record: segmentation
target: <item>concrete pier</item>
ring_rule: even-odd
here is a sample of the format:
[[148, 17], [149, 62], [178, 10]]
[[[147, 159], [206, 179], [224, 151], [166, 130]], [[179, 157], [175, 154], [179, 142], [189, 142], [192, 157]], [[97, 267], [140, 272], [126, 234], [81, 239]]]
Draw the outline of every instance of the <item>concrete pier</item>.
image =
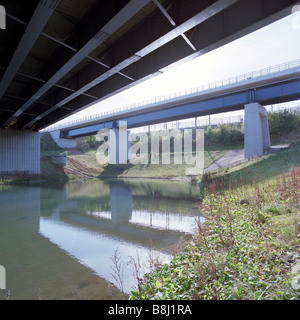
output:
[[40, 133], [36, 132], [7, 129], [0, 129], [0, 174], [40, 174]]
[[245, 159], [251, 158], [255, 156], [262, 156], [265, 150], [271, 147], [269, 130], [267, 110], [258, 103], [253, 103], [245, 105]]
[[120, 121], [120, 127], [118, 128], [114, 128], [110, 130], [110, 148], [109, 163], [112, 164], [127, 164], [127, 162], [131, 157], [130, 153], [131, 143], [130, 136], [130, 132], [131, 131], [127, 130], [127, 126], [126, 122], [124, 122]]

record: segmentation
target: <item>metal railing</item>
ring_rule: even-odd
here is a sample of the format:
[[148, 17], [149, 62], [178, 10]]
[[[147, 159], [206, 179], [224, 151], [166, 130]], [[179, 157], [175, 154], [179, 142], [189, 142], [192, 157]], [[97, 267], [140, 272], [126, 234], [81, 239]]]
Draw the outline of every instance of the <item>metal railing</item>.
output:
[[230, 85], [237, 84], [247, 80], [251, 80], [289, 70], [292, 70], [300, 67], [300, 59], [288, 62], [265, 68], [251, 72], [206, 84], [196, 87], [183, 90], [165, 95], [160, 96], [121, 107], [114, 109], [108, 110], [101, 113], [96, 114], [81, 118], [61, 124], [55, 125], [55, 124], [44, 129], [46, 131], [51, 131], [75, 125], [82, 124], [92, 121], [102, 119], [103, 117], [110, 116], [122, 112], [136, 109], [157, 103], [164, 102], [177, 98], [199, 93], [209, 90], [215, 89], [223, 87]]

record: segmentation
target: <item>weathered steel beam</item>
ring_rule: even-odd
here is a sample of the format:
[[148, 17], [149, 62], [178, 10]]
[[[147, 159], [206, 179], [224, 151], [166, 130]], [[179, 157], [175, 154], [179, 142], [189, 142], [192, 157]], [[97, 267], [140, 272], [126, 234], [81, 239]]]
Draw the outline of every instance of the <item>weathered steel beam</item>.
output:
[[[276, 21], [290, 14], [295, 5], [300, 2], [296, 0], [280, 0], [276, 1], [256, 0], [254, 1], [239, 1], [233, 6], [225, 10], [220, 14], [215, 16], [194, 28], [191, 33], [193, 43], [197, 48], [197, 52], [191, 54], [187, 47], [180, 37], [175, 39], [136, 62], [132, 67], [126, 68], [123, 70], [135, 79], [134, 84], [123, 82], [125, 81], [116, 75], [99, 84], [89, 91], [90, 93], [103, 96], [98, 101], [90, 103], [86, 98], [81, 96], [68, 103], [67, 106], [75, 111], [68, 114], [71, 115], [107, 98], [115, 93], [129, 88], [171, 68], [174, 66], [204, 54], [250, 33]], [[53, 112], [52, 116], [62, 119], [66, 117], [66, 114], [61, 114], [58, 110]], [[47, 122], [42, 120], [36, 124], [35, 128], [42, 128], [46, 126]], [[119, 51], [123, 52], [127, 50], [120, 50], [121, 47], [115, 47], [116, 52], [112, 51], [112, 56], [116, 56]]]
[[[94, 79], [93, 77], [95, 72], [91, 71], [85, 73], [84, 79], [88, 78], [89, 79], [85, 85], [70, 95], [60, 101], [56, 101], [54, 107], [41, 114], [41, 117], [46, 116], [67, 103], [78, 97], [87, 91], [131, 65], [151, 53], [180, 36], [191, 29], [214, 16], [233, 4], [240, 0], [219, 0], [210, 6], [194, 15], [194, 16], [175, 28], [168, 32], [164, 33], [165, 30], [161, 30], [162, 35], [157, 38], [146, 45], [143, 43], [136, 41], [140, 46], [137, 51], [126, 58], [122, 57], [119, 62], [110, 69]], [[37, 121], [41, 119], [39, 117], [22, 126], [25, 128], [32, 126]]]
[[14, 77], [23, 63], [34, 44], [52, 15], [59, 1], [60, 0], [44, 0], [40, 1], [28, 25], [20, 42], [0, 83], [0, 99], [6, 91]]
[[66, 62], [60, 69], [56, 71], [48, 81], [37, 91], [4, 123], [4, 127], [8, 126], [12, 121], [19, 116], [52, 87], [71, 70], [107, 39], [109, 37], [123, 25], [133, 16], [145, 6], [150, 0], [132, 0], [119, 12], [104, 26], [79, 50], [73, 55], [71, 59]]
[[[153, 1], [156, 5], [161, 11], [163, 14], [168, 20], [172, 25], [174, 27], [178, 26], [177, 25], [176, 23], [168, 13], [167, 11], [161, 4], [158, 0], [153, 0]], [[181, 35], [182, 37], [193, 50], [195, 51], [197, 50], [190, 40], [187, 37], [183, 32]]]
[[[16, 75], [22, 76], [22, 77], [37, 81], [38, 82], [45, 83], [46, 81], [39, 78], [35, 76], [30, 75], [19, 72], [17, 72]], [[75, 90], [63, 85], [55, 84], [54, 86], [61, 89], [71, 92], [74, 92]], [[91, 97], [95, 99], [98, 99], [98, 97], [93, 95], [84, 93], [83, 95], [88, 96], [86, 97]], [[0, 69], [4, 70], [8, 70], [7, 69], [1, 66], [0, 65]], [[23, 97], [24, 101], [26, 101], [25, 97], [24, 99]], [[12, 112], [13, 114], [13, 111]]]
[[[78, 50], [72, 46], [69, 45], [63, 41], [60, 40], [44, 32], [41, 32], [41, 36], [42, 35], [68, 49], [74, 52], [77, 52]], [[110, 67], [100, 61], [99, 60], [88, 55], [86, 58], [97, 63], [98, 64], [107, 68], [108, 69], [110, 69]], [[14, 16], [11, 14], [7, 13], [7, 16], [15, 21], [16, 21], [23, 25], [27, 26], [27, 23]], [[133, 79], [124, 74], [120, 72], [119, 74], [133, 81]], [[57, 11], [56, 12], [57, 14]]]

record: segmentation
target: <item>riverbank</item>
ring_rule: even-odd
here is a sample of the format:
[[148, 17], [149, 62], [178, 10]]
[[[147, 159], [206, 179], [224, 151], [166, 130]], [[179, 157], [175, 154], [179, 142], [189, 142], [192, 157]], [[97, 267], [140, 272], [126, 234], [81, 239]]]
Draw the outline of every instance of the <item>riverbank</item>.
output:
[[[2, 183], [7, 185], [10, 184], [47, 183], [63, 182], [75, 180], [125, 178], [143, 178], [156, 179], [179, 180], [189, 182], [198, 177], [194, 176], [186, 176], [186, 170], [189, 166], [185, 164], [153, 165], [152, 164], [146, 165], [139, 164], [137, 165], [128, 164], [120, 165], [101, 165], [97, 162], [96, 155], [97, 149], [91, 149], [85, 150], [79, 149], [65, 151], [61, 150], [41, 153], [41, 174], [32, 176], [28, 175], [6, 176], [2, 176]], [[209, 167], [213, 163], [221, 158], [226, 154], [227, 150], [211, 150], [205, 152], [204, 162], [205, 167]], [[67, 166], [62, 166], [52, 163], [52, 154], [64, 154], [67, 156]]]
[[133, 291], [130, 299], [135, 300], [166, 299], [167, 300], [188, 299], [222, 300], [283, 300], [300, 299], [299, 284], [295, 279], [299, 279], [300, 259], [300, 146], [296, 145], [289, 149], [275, 154], [266, 156], [231, 168], [224, 168], [213, 176], [209, 174], [204, 183], [205, 187], [202, 208], [202, 212], [205, 218], [204, 224], [197, 224], [197, 229], [188, 242], [183, 243], [169, 265], [161, 265], [138, 281], [137, 289]]
[[[198, 180], [199, 176], [195, 175], [191, 176], [186, 175], [186, 169], [192, 166], [171, 164], [167, 165], [155, 165], [151, 164], [145, 165], [140, 164], [136, 165], [100, 165], [97, 161], [96, 156], [97, 148], [89, 148], [88, 144], [81, 144], [80, 147], [72, 150], [65, 150], [58, 147], [48, 132], [41, 135], [41, 174], [33, 176], [24, 175], [10, 176], [1, 176], [0, 185], [19, 184], [50, 183], [65, 182], [72, 180], [103, 179], [120, 178], [144, 178], [173, 180], [189, 182]], [[225, 174], [238, 164], [248, 162], [243, 159], [243, 145], [222, 145], [209, 141], [205, 144], [204, 161], [204, 167], [205, 171], [213, 172], [219, 174]], [[298, 129], [273, 140], [271, 145], [283, 145], [288, 146], [300, 137], [300, 127]], [[52, 158], [53, 155], [63, 155], [67, 157], [67, 165], [63, 166], [53, 163]], [[257, 159], [252, 159], [248, 164], [252, 165]], [[272, 148], [271, 152], [280, 150]], [[260, 160], [266, 158], [261, 156]], [[173, 156], [171, 153], [171, 160]]]

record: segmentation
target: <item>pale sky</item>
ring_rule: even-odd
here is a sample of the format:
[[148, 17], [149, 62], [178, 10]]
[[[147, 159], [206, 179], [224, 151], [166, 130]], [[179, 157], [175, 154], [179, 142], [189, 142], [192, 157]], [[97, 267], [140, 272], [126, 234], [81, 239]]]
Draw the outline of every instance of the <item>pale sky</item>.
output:
[[[173, 92], [195, 87], [212, 82], [224, 79], [238, 75], [294, 60], [300, 59], [300, 11], [246, 36], [188, 62], [161, 75], [153, 78], [103, 101], [95, 105], [61, 121], [60, 123], [65, 122], [95, 114], [98, 114], [106, 110], [114, 109]], [[300, 101], [290, 103], [290, 105], [300, 105]]]

